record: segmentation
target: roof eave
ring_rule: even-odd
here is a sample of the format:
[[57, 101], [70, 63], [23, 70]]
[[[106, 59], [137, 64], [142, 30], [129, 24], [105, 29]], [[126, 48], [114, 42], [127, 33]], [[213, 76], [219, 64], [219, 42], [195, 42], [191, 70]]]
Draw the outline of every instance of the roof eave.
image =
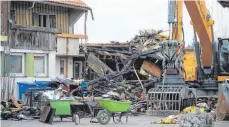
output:
[[36, 1], [37, 3], [50, 4], [48, 5], [60, 6], [64, 7], [69, 8], [80, 10], [85, 11], [91, 10], [91, 8], [89, 7], [79, 7], [71, 5], [67, 5], [59, 3], [56, 3], [48, 1]]
[[218, 0], [218, 2], [221, 6], [225, 8], [225, 7], [228, 8], [229, 8], [229, 1], [220, 1]]

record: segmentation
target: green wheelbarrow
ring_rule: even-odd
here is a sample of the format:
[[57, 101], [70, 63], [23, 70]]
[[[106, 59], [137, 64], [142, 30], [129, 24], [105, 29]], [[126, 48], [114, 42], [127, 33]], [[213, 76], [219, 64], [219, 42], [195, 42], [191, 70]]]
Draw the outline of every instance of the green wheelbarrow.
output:
[[[97, 115], [97, 119], [100, 124], [104, 125], [108, 123], [109, 123], [109, 122], [112, 116], [113, 118], [114, 123], [127, 123], [128, 121], [128, 115], [131, 103], [130, 101], [119, 101], [104, 99], [96, 99], [96, 100], [99, 104], [100, 105], [102, 106], [104, 110], [100, 110]], [[124, 118], [124, 119], [121, 118], [125, 117]]]
[[51, 107], [55, 109], [55, 116], [60, 116], [61, 120], [61, 122], [63, 118], [67, 116], [71, 116], [71, 110], [70, 105], [72, 104], [72, 100], [51, 100], [49, 101], [51, 106]]

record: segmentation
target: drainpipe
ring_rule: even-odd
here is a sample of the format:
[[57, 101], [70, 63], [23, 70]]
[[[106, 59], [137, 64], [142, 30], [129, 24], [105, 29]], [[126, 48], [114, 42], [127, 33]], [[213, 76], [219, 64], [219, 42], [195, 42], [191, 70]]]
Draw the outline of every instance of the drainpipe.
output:
[[84, 24], [84, 32], [85, 38], [85, 42], [86, 44], [88, 39], [87, 36], [87, 21], [88, 11], [85, 11], [85, 15]]
[[[85, 42], [87, 42], [87, 38], [88, 40], [87, 35], [87, 21], [88, 11], [85, 11], [85, 15], [84, 26], [84, 32], [85, 38]], [[94, 20], [94, 17], [93, 12], [91, 8], [89, 8], [89, 12], [90, 10], [92, 20]]]
[[34, 8], [35, 2], [36, 1], [34, 1], [31, 7], [29, 7], [26, 11], [26, 25], [30, 25], [28, 23], [28, 10]]

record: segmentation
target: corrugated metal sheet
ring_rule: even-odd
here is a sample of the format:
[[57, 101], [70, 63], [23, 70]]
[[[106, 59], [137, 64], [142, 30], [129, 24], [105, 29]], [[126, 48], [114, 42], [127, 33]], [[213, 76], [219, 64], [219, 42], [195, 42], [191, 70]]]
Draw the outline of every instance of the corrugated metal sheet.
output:
[[67, 49], [66, 50], [67, 47], [67, 43], [66, 45], [67, 39], [65, 38], [57, 38], [57, 55], [66, 55], [67, 51], [66, 53]]
[[68, 47], [69, 51], [68, 49], [68, 55], [79, 55], [79, 39], [72, 39], [68, 38], [68, 42], [69, 42]]

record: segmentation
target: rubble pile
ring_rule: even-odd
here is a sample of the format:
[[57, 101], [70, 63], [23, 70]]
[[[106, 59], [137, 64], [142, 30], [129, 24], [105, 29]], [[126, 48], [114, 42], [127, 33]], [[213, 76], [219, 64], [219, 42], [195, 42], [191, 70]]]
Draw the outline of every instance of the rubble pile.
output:
[[180, 127], [211, 127], [213, 123], [213, 118], [212, 114], [208, 113], [202, 113], [202, 114], [199, 112], [195, 112], [197, 113], [189, 113], [184, 115], [180, 117], [180, 122], [179, 120]]
[[157, 30], [159, 31], [152, 29], [150, 30], [140, 30], [138, 35], [134, 35], [136, 36], [131, 40], [131, 42], [136, 43], [138, 44], [137, 48], [143, 51], [149, 49], [155, 49], [159, 48], [159, 43], [168, 38], [168, 37], [169, 36], [161, 34], [164, 32], [161, 30]]
[[[139, 32], [139, 35], [136, 35], [130, 42], [123, 44], [119, 43], [103, 44], [97, 45], [89, 44], [86, 46], [86, 50], [85, 54], [87, 63], [85, 71], [83, 75], [85, 80], [89, 80], [88, 87], [89, 91], [93, 92], [93, 96], [100, 96], [105, 93], [113, 89], [124, 89], [135, 96], [135, 98], [140, 96], [141, 93], [146, 91], [151, 87], [153, 87], [155, 82], [159, 81], [160, 79], [162, 64], [163, 57], [159, 54], [160, 44], [167, 37], [161, 34], [162, 31], [150, 30], [144, 30]], [[151, 73], [150, 69], [148, 65], [152, 65], [157, 69], [159, 73], [155, 74]], [[98, 78], [90, 78], [89, 75], [95, 75], [93, 76]]]
[[214, 115], [214, 113], [208, 111], [209, 108], [207, 104], [205, 103], [200, 103], [196, 105], [198, 106], [193, 106], [187, 107], [184, 109], [183, 110], [180, 114], [176, 115], [171, 115], [162, 119], [158, 120], [153, 123], [157, 124], [179, 124], [180, 126], [181, 127], [211, 127], [215, 118]]

